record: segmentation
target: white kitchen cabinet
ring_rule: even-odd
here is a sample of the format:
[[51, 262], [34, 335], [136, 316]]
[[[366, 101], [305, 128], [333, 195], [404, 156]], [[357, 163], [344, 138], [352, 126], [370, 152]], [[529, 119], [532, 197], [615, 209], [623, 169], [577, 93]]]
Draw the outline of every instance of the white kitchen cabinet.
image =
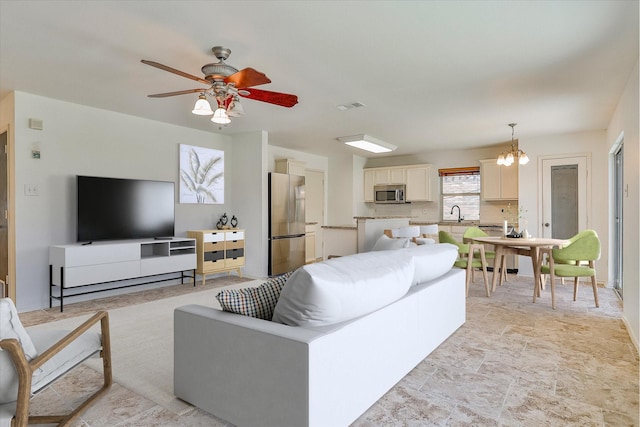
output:
[[276, 166], [275, 171], [278, 173], [283, 173], [300, 176], [305, 176], [306, 168], [305, 162], [292, 159], [277, 159], [275, 162]]
[[406, 201], [432, 201], [431, 192], [431, 183], [432, 165], [419, 165], [406, 168]]
[[373, 173], [373, 184], [376, 185], [399, 184], [406, 184], [406, 172], [405, 167], [386, 167], [384, 168], [374, 168], [366, 169], [365, 172]]
[[379, 168], [372, 168], [364, 169], [364, 202], [375, 202], [374, 186], [378, 185], [389, 185], [406, 184], [407, 188], [406, 201], [432, 201], [431, 194], [431, 181], [432, 165], [411, 165], [409, 166], [399, 166]]
[[375, 174], [375, 170], [365, 169], [364, 172], [364, 202], [374, 202], [375, 200], [374, 190]]
[[489, 159], [485, 160], [481, 160], [481, 192], [482, 200], [490, 201], [497, 200], [518, 200], [518, 165], [513, 163], [511, 166], [502, 166], [497, 164], [495, 159]]

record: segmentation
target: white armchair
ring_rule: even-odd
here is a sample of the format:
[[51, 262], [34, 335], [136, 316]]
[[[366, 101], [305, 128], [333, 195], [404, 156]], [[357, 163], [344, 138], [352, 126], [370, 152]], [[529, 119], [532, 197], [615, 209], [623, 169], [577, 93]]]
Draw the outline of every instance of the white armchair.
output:
[[[72, 331], [40, 331], [29, 335], [19, 320], [17, 311], [11, 299], [0, 299], [0, 426], [24, 427], [28, 424], [48, 424], [55, 423], [59, 426], [66, 426], [72, 422], [97, 399], [107, 392], [112, 382], [108, 313], [104, 311], [99, 312]], [[103, 358], [103, 367], [104, 385], [67, 415], [56, 415], [29, 416], [30, 398], [48, 386], [88, 358], [97, 355]], [[101, 325], [101, 333], [88, 330], [99, 321]]]

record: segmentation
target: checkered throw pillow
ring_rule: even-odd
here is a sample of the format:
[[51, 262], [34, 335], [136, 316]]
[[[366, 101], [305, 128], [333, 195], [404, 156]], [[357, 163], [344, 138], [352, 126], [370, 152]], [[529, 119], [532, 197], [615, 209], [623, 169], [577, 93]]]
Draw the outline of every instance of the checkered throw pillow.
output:
[[273, 312], [276, 305], [282, 289], [292, 272], [289, 272], [273, 278], [256, 287], [240, 289], [228, 289], [220, 291], [216, 296], [221, 305], [223, 310], [226, 311], [267, 320], [271, 320], [273, 316]]

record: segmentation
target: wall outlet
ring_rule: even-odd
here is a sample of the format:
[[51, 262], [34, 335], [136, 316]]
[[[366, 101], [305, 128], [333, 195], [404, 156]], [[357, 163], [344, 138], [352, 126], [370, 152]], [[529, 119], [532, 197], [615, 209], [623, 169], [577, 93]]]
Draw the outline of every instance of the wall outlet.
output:
[[26, 196], [39, 196], [39, 189], [38, 185], [34, 184], [25, 184], [24, 187], [24, 192]]

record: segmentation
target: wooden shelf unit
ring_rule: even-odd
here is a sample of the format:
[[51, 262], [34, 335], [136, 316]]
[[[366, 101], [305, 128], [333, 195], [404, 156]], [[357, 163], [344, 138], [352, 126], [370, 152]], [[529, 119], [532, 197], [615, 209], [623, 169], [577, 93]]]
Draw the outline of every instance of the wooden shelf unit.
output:
[[225, 230], [192, 230], [187, 232], [188, 236], [196, 240], [197, 263], [195, 273], [201, 275], [203, 286], [206, 282], [206, 276], [210, 274], [215, 274], [225, 272], [237, 271], [238, 276], [242, 277], [241, 267], [245, 266], [245, 230], [241, 229], [229, 229]]

